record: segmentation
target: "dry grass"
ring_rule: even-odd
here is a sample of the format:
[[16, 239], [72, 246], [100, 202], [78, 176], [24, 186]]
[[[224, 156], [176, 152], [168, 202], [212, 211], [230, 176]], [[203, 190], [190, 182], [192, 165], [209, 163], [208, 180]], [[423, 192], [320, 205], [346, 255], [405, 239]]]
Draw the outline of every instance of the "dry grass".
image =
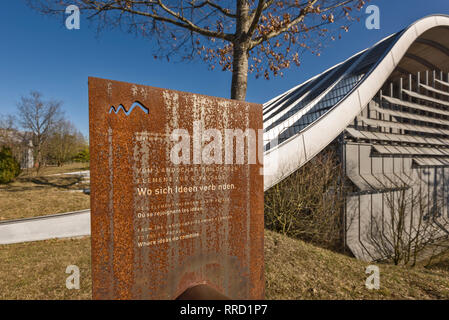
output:
[[438, 255], [432, 257], [431, 260], [427, 260], [420, 263], [427, 268], [435, 270], [449, 270], [449, 252], [447, 251], [446, 251]]
[[[411, 269], [389, 265], [380, 265], [381, 290], [367, 290], [364, 285], [366, 277], [365, 273], [366, 263], [296, 240], [286, 237], [267, 230], [265, 235], [266, 285], [266, 299], [449, 299], [449, 268], [440, 266], [434, 269], [415, 268]], [[53, 240], [0, 246], [0, 299], [91, 299], [90, 252], [90, 238], [66, 240]], [[68, 290], [65, 286], [65, 268], [72, 264], [79, 266], [81, 271], [81, 290]]]
[[421, 267], [411, 268], [383, 264], [379, 265], [380, 271], [380, 290], [368, 290], [365, 286], [366, 275], [365, 270], [368, 264], [350, 257], [319, 248], [301, 241], [294, 240], [266, 230], [265, 244], [266, 274], [266, 299], [449, 299], [449, 269], [426, 269]]
[[[90, 196], [78, 191], [89, 186], [89, 182], [84, 182], [80, 176], [37, 176], [32, 173], [24, 173], [21, 175], [12, 183], [5, 185], [0, 185], [0, 220], [17, 219], [78, 210], [87, 209], [90, 207]], [[77, 164], [54, 168], [43, 168], [40, 173], [51, 174], [66, 172], [71, 172], [85, 169], [86, 165]]]
[[[10, 245], [0, 245], [0, 299], [91, 299], [90, 256], [90, 238], [82, 238], [84, 239], [52, 240], [16, 244]], [[67, 265], [77, 265], [80, 269], [80, 290], [68, 290], [65, 285], [66, 278], [70, 275], [65, 273]]]

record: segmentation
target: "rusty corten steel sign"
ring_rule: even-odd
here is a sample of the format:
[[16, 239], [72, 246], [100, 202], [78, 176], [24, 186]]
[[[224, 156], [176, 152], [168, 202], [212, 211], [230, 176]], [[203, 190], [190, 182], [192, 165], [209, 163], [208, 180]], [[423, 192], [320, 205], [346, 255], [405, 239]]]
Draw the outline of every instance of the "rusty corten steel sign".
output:
[[[89, 101], [91, 173], [92, 282], [94, 299], [175, 299], [187, 289], [198, 284], [207, 284], [232, 299], [264, 299], [263, 222], [263, 179], [260, 161], [250, 164], [231, 159], [234, 164], [219, 163], [220, 153], [217, 149], [207, 149], [208, 142], [221, 138], [216, 136], [202, 137], [197, 133], [204, 133], [210, 128], [218, 129], [224, 145], [226, 129], [257, 130], [262, 129], [262, 109], [261, 105], [96, 78], [89, 78]], [[216, 162], [209, 162], [201, 154], [212, 155]], [[231, 147], [238, 148], [237, 140], [231, 140]], [[250, 157], [245, 141], [245, 159]], [[173, 161], [178, 155], [183, 161]]]

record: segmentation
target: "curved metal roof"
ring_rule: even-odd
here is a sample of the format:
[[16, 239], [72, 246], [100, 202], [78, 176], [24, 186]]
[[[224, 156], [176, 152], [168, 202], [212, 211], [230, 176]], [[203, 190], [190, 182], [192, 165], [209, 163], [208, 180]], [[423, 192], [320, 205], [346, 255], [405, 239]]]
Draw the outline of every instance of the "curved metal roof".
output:
[[264, 104], [263, 108], [265, 165], [271, 168], [266, 171], [264, 187], [265, 190], [279, 182], [299, 168], [333, 141], [362, 110], [388, 80], [392, 81], [403, 76], [422, 70], [423, 68], [448, 72], [449, 60], [449, 15], [432, 15], [419, 20], [407, 28], [386, 38], [369, 48], [298, 86], [293, 88]]

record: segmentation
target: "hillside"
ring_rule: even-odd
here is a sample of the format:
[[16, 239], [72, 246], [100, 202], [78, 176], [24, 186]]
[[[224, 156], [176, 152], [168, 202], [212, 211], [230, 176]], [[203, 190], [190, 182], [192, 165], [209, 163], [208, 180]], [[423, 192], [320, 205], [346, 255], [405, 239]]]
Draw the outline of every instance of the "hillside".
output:
[[[267, 230], [265, 236], [266, 286], [266, 299], [449, 299], [449, 272], [446, 264], [442, 263], [432, 269], [417, 268], [411, 269], [387, 265], [380, 265], [381, 290], [371, 291], [365, 288], [365, 273], [366, 263], [283, 236]], [[53, 240], [0, 246], [0, 299], [91, 299], [90, 276], [90, 237], [81, 239]], [[65, 289], [66, 267], [72, 264], [79, 266], [81, 271], [81, 290], [69, 290]]]
[[449, 271], [446, 264], [439, 262], [439, 267], [429, 269], [421, 268], [408, 268], [382, 264], [378, 265], [380, 269], [380, 290], [368, 290], [365, 286], [365, 281], [368, 276], [364, 271], [369, 264], [350, 257], [319, 248], [301, 241], [292, 239], [266, 230], [265, 243], [266, 285], [266, 299], [273, 299], [449, 299]]

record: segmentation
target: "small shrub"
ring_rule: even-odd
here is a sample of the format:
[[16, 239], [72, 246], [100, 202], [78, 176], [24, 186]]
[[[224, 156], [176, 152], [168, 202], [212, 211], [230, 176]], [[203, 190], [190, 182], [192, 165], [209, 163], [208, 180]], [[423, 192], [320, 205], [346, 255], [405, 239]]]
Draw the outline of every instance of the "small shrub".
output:
[[80, 151], [77, 155], [73, 157], [73, 161], [75, 162], [79, 162], [83, 163], [85, 162], [89, 162], [90, 159], [89, 148], [85, 148], [84, 150]]
[[11, 149], [4, 146], [0, 151], [0, 184], [5, 184], [10, 182], [20, 174], [20, 165], [14, 157], [13, 157]]

